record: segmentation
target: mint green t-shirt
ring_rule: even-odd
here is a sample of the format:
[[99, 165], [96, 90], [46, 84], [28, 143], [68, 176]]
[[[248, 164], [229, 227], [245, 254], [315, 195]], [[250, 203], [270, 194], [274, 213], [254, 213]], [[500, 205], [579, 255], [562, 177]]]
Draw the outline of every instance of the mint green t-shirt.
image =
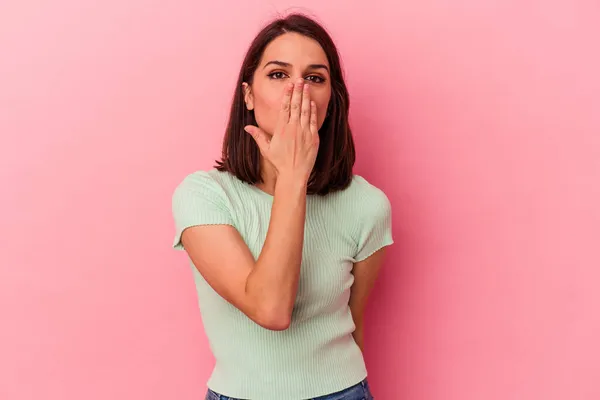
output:
[[[354, 277], [351, 273], [354, 262], [364, 260], [379, 249], [393, 243], [391, 228], [391, 206], [385, 194], [360, 176], [355, 175], [348, 189], [323, 196], [308, 194], [305, 231], [299, 284], [290, 327], [282, 331], [268, 330], [257, 324], [213, 290], [189, 260], [194, 274], [202, 320], [216, 363], [207, 384], [210, 389], [230, 397], [255, 400], [301, 400], [337, 392], [358, 383], [367, 376], [363, 356], [352, 335], [355, 328], [348, 302]], [[190, 173], [177, 185], [172, 198], [172, 209], [176, 230], [173, 247], [182, 251], [181, 234], [186, 228], [199, 225], [228, 224], [238, 230], [254, 257], [258, 258], [266, 237], [270, 219], [273, 197], [252, 185], [246, 184], [229, 173], [213, 170]]]

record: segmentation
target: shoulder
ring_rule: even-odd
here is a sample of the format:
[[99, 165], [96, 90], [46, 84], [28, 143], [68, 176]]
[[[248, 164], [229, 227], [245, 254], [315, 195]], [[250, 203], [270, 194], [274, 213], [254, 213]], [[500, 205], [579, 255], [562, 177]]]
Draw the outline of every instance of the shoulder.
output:
[[352, 234], [357, 246], [356, 250], [355, 261], [362, 261], [384, 246], [389, 245], [393, 243], [392, 232], [392, 213], [390, 201], [384, 191], [369, 182], [361, 176], [355, 175], [350, 186], [350, 198], [354, 206], [349, 214], [352, 228]]
[[223, 188], [227, 183], [228, 177], [221, 172], [214, 170], [205, 171], [201, 170], [187, 174], [177, 185], [172, 195], [172, 213], [176, 228], [176, 233], [173, 245], [176, 249], [183, 249], [181, 238], [184, 230], [191, 226], [225, 224], [235, 226], [235, 219], [231, 210], [231, 203], [227, 194]]
[[350, 185], [346, 190], [347, 192], [347, 196], [351, 202], [362, 209], [388, 209], [391, 207], [388, 197], [383, 190], [368, 181], [367, 179], [360, 175], [355, 174]]
[[235, 183], [234, 181], [236, 178], [226, 172], [222, 172], [215, 169], [199, 170], [189, 173], [180, 180], [173, 191], [172, 198], [173, 203], [176, 204], [183, 202], [187, 203], [192, 202], [204, 201], [220, 203], [226, 203], [227, 194]]
[[365, 223], [372, 220], [391, 219], [391, 205], [387, 195], [383, 190], [371, 183], [363, 176], [354, 174], [349, 186], [343, 190], [332, 194], [330, 203], [332, 211], [337, 215], [341, 215], [345, 220], [349, 216], [354, 216], [347, 221], [361, 221]]
[[232, 184], [232, 180], [236, 179], [228, 173], [219, 171], [215, 169], [210, 169], [208, 170], [198, 170], [190, 173], [183, 177], [175, 187], [174, 194], [178, 194], [183, 192], [198, 191], [219, 191], [227, 189]]
[[226, 185], [226, 181], [230, 179], [229, 174], [225, 172], [221, 172], [215, 169], [210, 169], [206, 170], [199, 170], [189, 173], [182, 178], [176, 187], [177, 188], [184, 186], [196, 187], [207, 186], [222, 186]]

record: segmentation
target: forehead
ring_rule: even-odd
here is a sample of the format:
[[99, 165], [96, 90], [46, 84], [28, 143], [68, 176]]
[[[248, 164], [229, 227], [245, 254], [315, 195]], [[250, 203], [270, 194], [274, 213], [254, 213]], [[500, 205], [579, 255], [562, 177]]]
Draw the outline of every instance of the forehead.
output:
[[299, 66], [311, 64], [324, 64], [329, 66], [326, 54], [318, 42], [312, 39], [297, 33], [290, 32], [281, 35], [268, 44], [264, 51], [261, 61], [261, 66], [272, 60], [287, 62], [295, 66]]

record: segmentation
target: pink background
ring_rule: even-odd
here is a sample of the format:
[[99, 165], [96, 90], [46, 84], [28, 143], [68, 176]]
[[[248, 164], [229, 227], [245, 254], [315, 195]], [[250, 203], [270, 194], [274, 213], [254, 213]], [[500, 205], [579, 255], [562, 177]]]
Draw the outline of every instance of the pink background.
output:
[[[338, 1], [302, 1], [300, 10], [313, 12], [326, 24], [340, 47], [352, 100], [351, 116], [359, 151], [356, 171], [386, 191], [393, 204], [396, 245], [389, 255], [368, 310], [366, 354], [374, 395], [383, 400], [600, 399], [600, 288], [600, 104], [600, 4], [593, 1], [491, 1], [356, 2]], [[171, 250], [173, 230], [170, 207], [172, 189], [189, 171], [209, 167], [218, 154], [238, 66], [252, 36], [277, 12], [299, 4], [280, 1], [141, 1], [23, 0], [0, 3], [0, 180], [3, 189], [0, 198], [0, 398], [14, 400], [201, 399], [213, 363], [199, 317], [192, 278], [184, 254]]]

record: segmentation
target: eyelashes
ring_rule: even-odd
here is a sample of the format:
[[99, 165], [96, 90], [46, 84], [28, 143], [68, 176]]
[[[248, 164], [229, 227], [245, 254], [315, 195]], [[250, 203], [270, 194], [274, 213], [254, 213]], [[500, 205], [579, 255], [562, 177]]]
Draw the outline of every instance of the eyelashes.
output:
[[283, 79], [283, 75], [286, 75], [282, 72], [274, 72], [267, 75], [270, 79]]
[[[317, 75], [311, 75], [304, 78], [306, 79], [313, 83], [319, 84], [325, 82], [325, 78], [322, 77]], [[276, 80], [283, 79], [287, 76], [284, 72], [278, 71], [271, 73], [267, 75], [270, 79]]]

